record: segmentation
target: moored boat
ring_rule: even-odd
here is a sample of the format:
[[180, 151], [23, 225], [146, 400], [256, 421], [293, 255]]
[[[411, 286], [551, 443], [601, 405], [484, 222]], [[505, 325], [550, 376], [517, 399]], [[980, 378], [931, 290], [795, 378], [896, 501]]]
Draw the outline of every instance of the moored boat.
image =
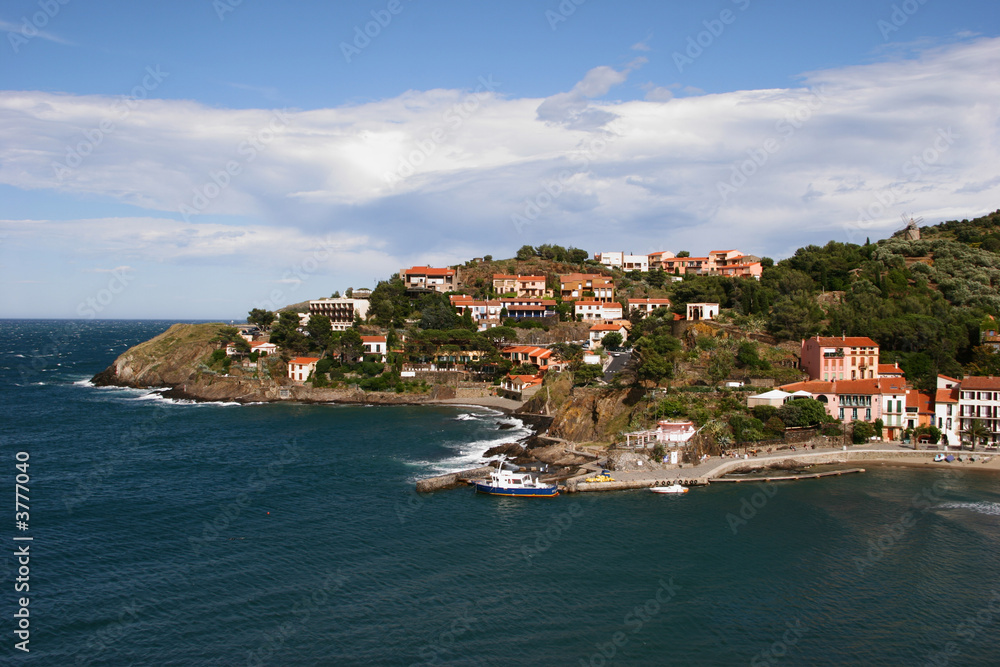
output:
[[676, 482], [669, 486], [665, 486], [651, 487], [650, 490], [655, 493], [668, 494], [678, 494], [687, 493], [689, 489]]
[[558, 485], [543, 483], [528, 473], [520, 473], [511, 471], [504, 468], [504, 458], [502, 455], [498, 461], [498, 467], [491, 472], [488, 480], [474, 482], [476, 492], [490, 495], [528, 497], [554, 497], [559, 494]]

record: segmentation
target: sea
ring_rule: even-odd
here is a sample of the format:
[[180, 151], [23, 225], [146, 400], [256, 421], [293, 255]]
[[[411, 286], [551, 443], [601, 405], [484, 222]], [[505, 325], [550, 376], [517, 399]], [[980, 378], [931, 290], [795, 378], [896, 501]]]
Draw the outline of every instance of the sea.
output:
[[668, 497], [640, 491], [524, 499], [477, 496], [469, 487], [418, 496], [413, 484], [422, 477], [473, 466], [488, 447], [528, 435], [522, 422], [491, 410], [469, 407], [198, 403], [166, 399], [158, 389], [96, 388], [88, 381], [129, 347], [165, 330], [171, 321], [0, 321], [0, 483], [7, 501], [0, 517], [0, 663], [7, 665], [572, 665], [1000, 665], [1000, 478], [969, 465], [943, 471], [870, 466], [866, 473], [796, 483], [715, 485]]

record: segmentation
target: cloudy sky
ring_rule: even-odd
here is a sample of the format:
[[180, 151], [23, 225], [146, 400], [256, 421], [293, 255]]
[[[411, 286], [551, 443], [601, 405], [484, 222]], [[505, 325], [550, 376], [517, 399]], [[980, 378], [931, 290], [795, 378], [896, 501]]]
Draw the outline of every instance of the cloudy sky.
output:
[[796, 0], [635, 1], [581, 0], [379, 0], [354, 2], [237, 0], [8, 0], [0, 15], [0, 317], [242, 318], [252, 306], [274, 307], [374, 283], [409, 265], [455, 263], [486, 254], [508, 258], [523, 244], [556, 243], [600, 250], [704, 252], [731, 247], [780, 259], [804, 244], [883, 238], [899, 227], [902, 213], [924, 217], [925, 223], [974, 217], [1000, 208], [1000, 7], [986, 0], [806, 3]]

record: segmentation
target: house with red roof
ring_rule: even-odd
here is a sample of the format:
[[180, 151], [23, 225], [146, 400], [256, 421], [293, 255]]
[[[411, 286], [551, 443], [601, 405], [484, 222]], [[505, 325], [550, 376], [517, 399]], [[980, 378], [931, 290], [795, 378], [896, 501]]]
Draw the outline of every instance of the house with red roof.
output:
[[426, 266], [415, 266], [410, 268], [400, 270], [399, 274], [400, 278], [404, 283], [408, 291], [424, 292], [433, 291], [443, 293], [456, 290], [457, 285], [457, 271], [450, 268], [438, 268]]
[[502, 357], [511, 361], [516, 364], [533, 364], [537, 366], [541, 372], [548, 370], [550, 366], [557, 361], [554, 350], [532, 346], [507, 346], [499, 351]]
[[293, 381], [304, 382], [309, 379], [310, 374], [315, 371], [316, 365], [320, 358], [314, 357], [297, 357], [290, 360], [288, 364], [287, 377]]
[[878, 343], [867, 337], [823, 337], [818, 336], [801, 341], [800, 367], [813, 379], [829, 381], [838, 380], [877, 379], [879, 375], [878, 361], [879, 353]]
[[552, 296], [551, 290], [546, 290], [546, 275], [530, 275], [526, 276], [503, 274], [493, 274], [493, 289], [500, 294], [507, 294], [512, 293], [519, 297], [532, 297], [543, 298]]
[[672, 304], [669, 298], [634, 298], [627, 301], [630, 313], [640, 312], [644, 317], [661, 307], [670, 308]]
[[520, 400], [526, 399], [533, 395], [540, 389], [544, 378], [540, 375], [515, 375], [507, 374], [501, 382], [501, 389], [505, 392], [515, 397]]
[[[591, 274], [573, 273], [560, 276], [560, 292], [563, 300], [574, 300], [588, 298], [599, 301], [609, 302], [614, 300], [614, 283], [612, 279], [601, 274]], [[590, 292], [593, 296], [584, 296]]]
[[373, 335], [365, 336], [361, 336], [364, 353], [365, 358], [371, 355], [375, 356], [384, 364], [387, 357], [387, 340], [386, 336], [378, 335]]
[[623, 342], [628, 336], [628, 328], [621, 322], [607, 322], [596, 324], [589, 329], [589, 339], [591, 349], [601, 345], [603, 340], [606, 335], [613, 332], [621, 334]]
[[615, 320], [622, 319], [623, 313], [621, 304], [614, 302], [608, 302], [589, 299], [582, 299], [574, 302], [574, 317], [585, 322], [590, 321], [596, 321]]
[[966, 431], [971, 425], [974, 420], [979, 420], [986, 428], [988, 432], [987, 440], [989, 447], [997, 447], [1000, 442], [1000, 377], [987, 376], [971, 376], [962, 380], [959, 386], [959, 421], [958, 428], [960, 432]]

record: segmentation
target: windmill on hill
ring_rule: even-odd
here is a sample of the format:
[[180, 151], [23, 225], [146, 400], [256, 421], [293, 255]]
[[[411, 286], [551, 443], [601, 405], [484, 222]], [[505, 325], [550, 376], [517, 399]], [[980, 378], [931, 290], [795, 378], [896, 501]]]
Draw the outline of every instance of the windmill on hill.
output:
[[901, 216], [904, 226], [895, 232], [892, 237], [900, 237], [906, 240], [920, 240], [920, 235], [919, 224], [923, 221], [922, 217], [914, 218], [912, 215], [908, 217], [904, 212]]

